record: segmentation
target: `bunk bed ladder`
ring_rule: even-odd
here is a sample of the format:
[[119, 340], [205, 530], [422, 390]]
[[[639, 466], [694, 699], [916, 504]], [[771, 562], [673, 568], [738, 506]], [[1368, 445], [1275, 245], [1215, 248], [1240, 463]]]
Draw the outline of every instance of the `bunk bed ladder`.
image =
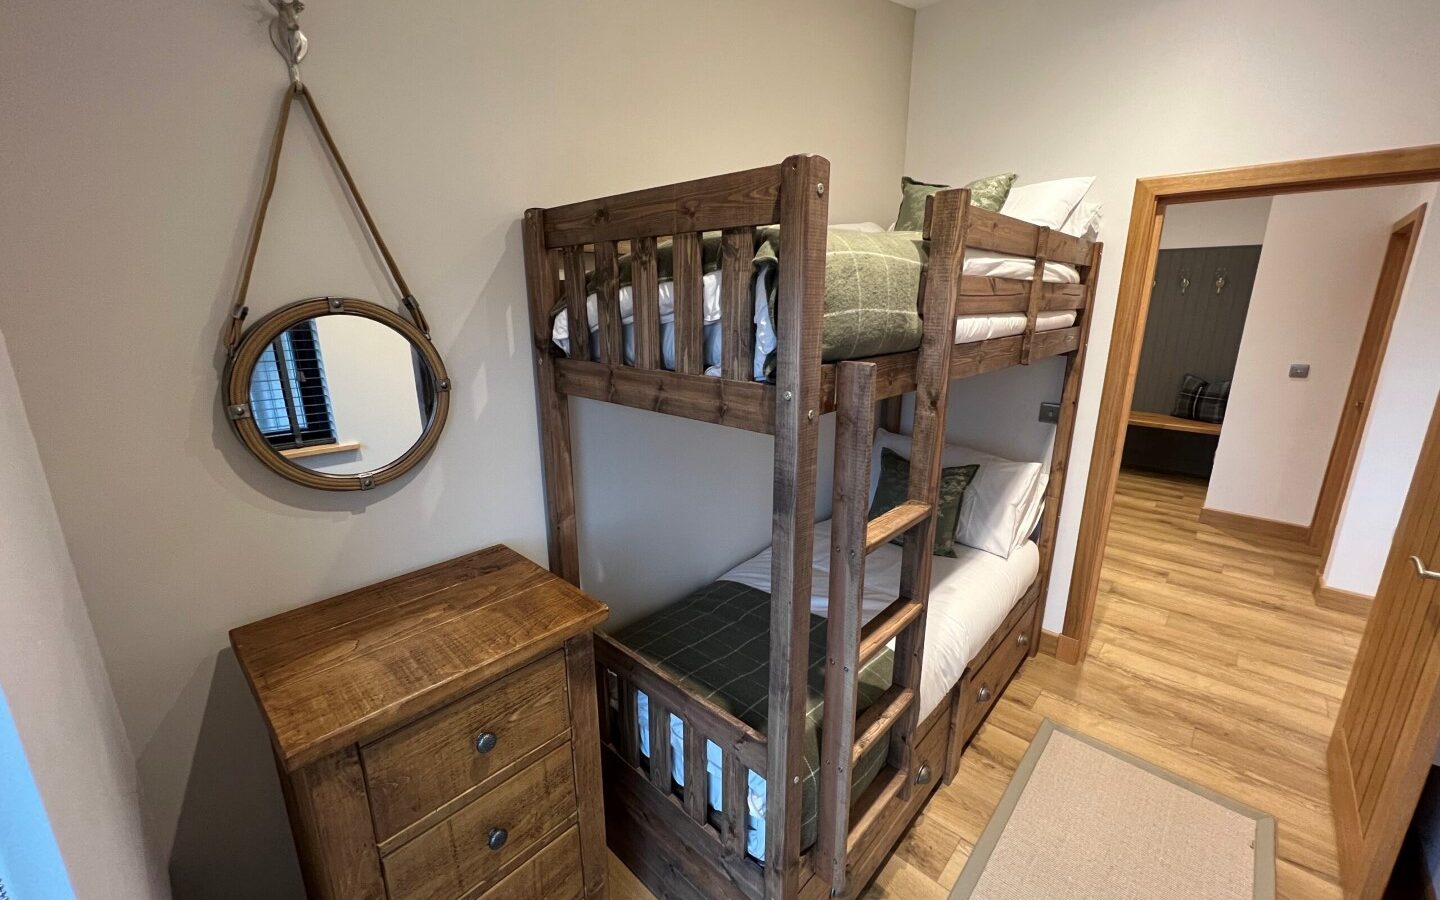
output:
[[[891, 799], [909, 800], [915, 785], [928, 782], [933, 774], [912, 771], [935, 519], [957, 289], [970, 193], [951, 189], [932, 196], [925, 221], [930, 255], [921, 285], [922, 341], [916, 365], [915, 410], [907, 501], [867, 522], [872, 452], [876, 421], [876, 364], [844, 360], [836, 365], [837, 426], [832, 527], [818, 845], [815, 866], [835, 897], [846, 893], [852, 851]], [[866, 559], [873, 551], [895, 538], [904, 538], [900, 595], [869, 623], [861, 627]], [[852, 824], [851, 794], [854, 765], [874, 746], [888, 740], [889, 780]], [[895, 640], [892, 686], [857, 718], [856, 707], [860, 671]]]

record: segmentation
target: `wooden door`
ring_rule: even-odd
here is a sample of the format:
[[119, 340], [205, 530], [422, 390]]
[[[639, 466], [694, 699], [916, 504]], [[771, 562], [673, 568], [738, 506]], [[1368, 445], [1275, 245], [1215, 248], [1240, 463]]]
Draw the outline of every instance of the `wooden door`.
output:
[[1440, 574], [1433, 570], [1440, 566], [1440, 408], [1437, 404], [1345, 694], [1328, 753], [1331, 790], [1338, 837], [1342, 883], [1347, 899], [1368, 900], [1381, 897], [1440, 740]]
[[1386, 249], [1379, 278], [1346, 399], [1312, 520], [1311, 545], [1321, 549], [1320, 571], [1327, 565], [1343, 499], [1346, 494], [1396, 314], [1425, 215], [1427, 205], [1423, 204], [1394, 224]]

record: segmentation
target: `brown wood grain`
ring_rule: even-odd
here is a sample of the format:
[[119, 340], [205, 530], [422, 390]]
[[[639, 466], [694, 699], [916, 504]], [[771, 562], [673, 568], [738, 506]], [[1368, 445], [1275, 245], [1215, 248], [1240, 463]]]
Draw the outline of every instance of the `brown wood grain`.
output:
[[607, 363], [618, 364], [624, 361], [623, 336], [619, 296], [619, 276], [618, 255], [614, 241], [601, 241], [594, 246], [595, 271], [595, 289], [597, 300], [601, 355], [601, 359]]
[[589, 630], [608, 615], [606, 607], [502, 545], [232, 631], [231, 642], [270, 727], [274, 746], [287, 769], [293, 770], [357, 740], [388, 730], [447, 704], [517, 666], [541, 656], [561, 642]]
[[386, 900], [387, 894], [381, 871], [380, 859], [372, 833], [363, 771], [356, 748], [351, 745], [296, 772], [281, 771], [281, 779], [307, 892], [314, 900]]
[[[510, 765], [569, 729], [563, 658], [554, 653], [424, 718], [361, 748], [377, 838], [382, 842], [453, 799], [472, 791], [481, 792]], [[495, 734], [495, 748], [485, 753], [476, 748], [476, 740], [481, 733]]]
[[586, 289], [586, 271], [583, 248], [578, 246], [563, 248], [564, 273], [563, 284], [569, 333], [569, 357], [588, 361], [591, 334], [588, 316]]
[[555, 390], [555, 363], [557, 351], [551, 340], [550, 316], [558, 299], [558, 253], [545, 250], [543, 233], [544, 211], [531, 208], [526, 212], [522, 227], [534, 359], [536, 367], [536, 388], [547, 521], [547, 537], [550, 567], [557, 575], [577, 585], [579, 580], [578, 539], [576, 531], [575, 502], [568, 400]]
[[772, 587], [768, 716], [773, 728], [768, 736], [767, 770], [771, 786], [767, 798], [764, 892], [769, 897], [791, 897], [798, 891], [800, 870], [801, 773], [807, 680], [807, 654], [793, 649], [807, 646], [817, 465], [821, 324], [824, 301], [826, 229], [828, 218], [829, 161], [818, 156], [793, 156], [781, 164], [780, 223], [786, 244], [779, 261], [778, 291], [786, 300], [779, 305], [772, 519]]
[[[837, 365], [837, 416], [833, 475], [827, 647], [821, 753], [818, 792], [818, 833], [814, 864], [819, 875], [831, 884], [832, 890], [843, 890], [857, 732], [869, 733], [855, 721], [860, 670], [859, 651], [865, 560], [871, 549], [867, 521], [872, 453], [875, 429], [875, 365], [848, 361]], [[912, 527], [930, 513], [926, 503], [920, 515], [906, 519]], [[893, 516], [888, 528], [901, 518]], [[881, 735], [869, 734], [871, 742]]]
[[679, 374], [697, 376], [703, 374], [705, 367], [702, 248], [700, 235], [691, 231], [674, 235], [673, 263], [675, 370]]
[[656, 241], [654, 237], [643, 237], [633, 241], [631, 262], [634, 341], [637, 367], [649, 370], [660, 369], [662, 357], [660, 334], [658, 287], [659, 283]]
[[1221, 530], [1278, 537], [1290, 540], [1308, 541], [1310, 537], [1310, 526], [1276, 520], [1223, 510], [1207, 508], [1200, 513], [1200, 521]]
[[[970, 222], [965, 237], [965, 246], [975, 249], [1033, 258], [1041, 227], [1031, 223], [976, 207], [970, 211]], [[1048, 256], [1050, 260], [1081, 266], [1089, 261], [1092, 246], [1089, 241], [1054, 231], [1049, 238]]]
[[[546, 843], [552, 833], [576, 824], [575, 789], [570, 747], [563, 746], [384, 858], [385, 878], [392, 900], [446, 900], [493, 882], [508, 863], [524, 857]], [[504, 844], [495, 850], [488, 843], [496, 828], [507, 834]]]
[[480, 895], [480, 900], [535, 900], [540, 897], [549, 900], [579, 900], [586, 897], [581, 865], [581, 844], [577, 828], [572, 828], [561, 835], [494, 886]]
[[722, 339], [722, 377], [728, 380], [747, 381], [754, 378], [754, 296], [752, 270], [755, 248], [755, 233], [752, 227], [725, 229], [722, 235], [721, 254], [721, 317]]
[[596, 666], [591, 635], [587, 633], [567, 640], [564, 646], [565, 667], [572, 731], [572, 757], [580, 835], [584, 896], [590, 900], [602, 900], [606, 895], [607, 877], [601, 773]]
[[1217, 435], [1221, 434], [1221, 424], [1183, 418], [1159, 413], [1131, 410], [1127, 418], [1128, 425], [1134, 426], [1191, 433]]
[[546, 209], [544, 237], [548, 247], [579, 245], [604, 240], [621, 240], [773, 224], [780, 221], [783, 164], [720, 175]]
[[657, 369], [649, 370], [625, 366], [611, 366], [571, 359], [556, 360], [557, 377], [555, 390], [565, 395], [588, 398], [761, 433], [774, 433], [774, 386], [751, 381], [733, 381], [701, 375], [689, 375]]

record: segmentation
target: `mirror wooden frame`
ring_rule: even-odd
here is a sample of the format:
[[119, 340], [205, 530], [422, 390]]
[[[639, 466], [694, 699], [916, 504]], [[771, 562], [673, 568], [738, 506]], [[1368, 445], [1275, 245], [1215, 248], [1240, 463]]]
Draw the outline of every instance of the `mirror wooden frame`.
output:
[[[420, 463], [434, 448], [448, 419], [451, 385], [443, 360], [427, 335], [408, 319], [373, 302], [343, 297], [318, 297], [292, 303], [261, 318], [243, 335], [227, 366], [223, 384], [226, 417], [243, 443], [264, 465], [281, 476], [307, 487], [332, 491], [368, 490], [399, 478]], [[403, 455], [372, 471], [341, 475], [323, 473], [305, 468], [276, 451], [262, 435], [250, 408], [250, 386], [254, 369], [264, 351], [283, 332], [305, 321], [333, 315], [361, 316], [388, 326], [406, 338], [428, 367], [433, 382], [434, 408], [417, 441]]]

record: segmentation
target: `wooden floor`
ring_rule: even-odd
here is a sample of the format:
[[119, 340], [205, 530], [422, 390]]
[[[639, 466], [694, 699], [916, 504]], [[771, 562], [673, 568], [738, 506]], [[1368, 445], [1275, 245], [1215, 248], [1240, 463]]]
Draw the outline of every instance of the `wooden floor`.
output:
[[[1043, 717], [1062, 723], [1275, 816], [1278, 822], [1277, 888], [1281, 900], [1338, 898], [1336, 851], [1325, 770], [1325, 749], [1363, 626], [1361, 616], [1316, 607], [1311, 594], [1317, 557], [1307, 547], [1283, 540], [1224, 532], [1198, 522], [1204, 484], [1124, 471], [1120, 478], [1096, 611], [1095, 635], [1088, 660], [1074, 668], [1043, 654], [1027, 663], [966, 753], [956, 781], [938, 791], [877, 876], [867, 898], [945, 899]], [[612, 896], [620, 900], [650, 896], [612, 857]]]

